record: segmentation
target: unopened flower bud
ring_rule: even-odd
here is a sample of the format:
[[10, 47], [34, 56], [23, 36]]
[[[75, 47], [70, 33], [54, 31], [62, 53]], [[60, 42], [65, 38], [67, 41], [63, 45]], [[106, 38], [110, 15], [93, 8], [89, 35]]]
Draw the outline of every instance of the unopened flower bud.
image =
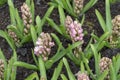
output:
[[[112, 64], [112, 60], [107, 57], [102, 57], [104, 58], [100, 59], [99, 65], [100, 67], [100, 71], [103, 72], [106, 70], [109, 70], [110, 64]], [[108, 74], [106, 78], [106, 80], [109, 80], [110, 75]]]
[[108, 40], [112, 48], [118, 47], [116, 46], [120, 44], [119, 37], [120, 39], [120, 15], [118, 15], [116, 16], [115, 17], [112, 21], [113, 26], [112, 29], [112, 33], [110, 37], [109, 36]]
[[80, 12], [81, 12], [83, 8], [83, 4], [84, 0], [73, 0], [74, 2], [74, 11], [76, 14], [80, 14]]
[[[67, 32], [70, 36], [73, 43], [78, 42], [76, 41], [80, 41], [82, 44], [84, 42], [83, 37], [84, 36], [82, 26], [81, 28], [81, 24], [76, 21], [73, 21], [71, 17], [69, 16], [67, 16], [65, 21], [65, 25], [67, 30]], [[77, 46], [78, 49], [75, 49], [74, 54], [75, 52], [76, 57], [80, 57], [78, 56], [79, 54], [77, 53], [81, 51], [78, 50], [81, 50], [81, 44], [78, 48]]]
[[31, 14], [29, 6], [25, 3], [23, 3], [23, 5], [21, 7], [22, 17], [24, 24], [25, 27], [24, 32], [25, 35], [28, 34], [28, 33], [30, 29], [30, 25], [31, 25], [33, 21], [32, 20], [32, 14]]
[[4, 62], [1, 58], [0, 60], [0, 79], [3, 79], [4, 77]]

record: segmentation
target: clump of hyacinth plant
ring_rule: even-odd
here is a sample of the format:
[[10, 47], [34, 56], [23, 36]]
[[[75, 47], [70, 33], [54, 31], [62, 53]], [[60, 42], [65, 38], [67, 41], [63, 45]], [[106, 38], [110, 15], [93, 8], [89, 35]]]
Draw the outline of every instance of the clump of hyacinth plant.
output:
[[94, 5], [95, 5], [95, 3], [99, 0], [91, 0], [86, 4], [84, 6], [84, 1], [86, 0], [52, 0], [52, 2], [48, 3], [54, 6], [58, 7], [58, 10], [60, 5], [69, 15], [76, 17], [78, 17], [78, 16], [83, 14], [88, 10]]
[[39, 65], [39, 69], [41, 73], [41, 79], [45, 79], [46, 80], [47, 79], [45, 66], [44, 61], [47, 61], [48, 59], [48, 55], [49, 57], [51, 50], [51, 46], [52, 48], [54, 46], [54, 42], [52, 42], [52, 38], [50, 37], [49, 33], [46, 33], [42, 32], [38, 38], [36, 42], [34, 50], [34, 54], [38, 56]]
[[[83, 35], [83, 30], [80, 23], [77, 21], [73, 21], [71, 17], [69, 16], [67, 16], [65, 21], [65, 25], [67, 30], [67, 32], [70, 36], [71, 39], [73, 43], [80, 41], [82, 44], [84, 42], [83, 38], [84, 34]], [[79, 57], [79, 52], [83, 50], [81, 50], [81, 45], [79, 46], [75, 49], [74, 53], [76, 57]]]

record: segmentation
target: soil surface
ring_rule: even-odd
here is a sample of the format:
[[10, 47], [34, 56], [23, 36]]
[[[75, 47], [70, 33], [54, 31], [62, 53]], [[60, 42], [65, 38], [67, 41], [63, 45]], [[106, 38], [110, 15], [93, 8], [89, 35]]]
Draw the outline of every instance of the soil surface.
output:
[[[95, 14], [95, 9], [98, 9], [105, 18], [105, 4], [104, 0], [99, 0], [91, 9], [86, 12], [85, 21], [83, 25], [84, 32], [85, 30], [89, 34], [85, 35], [84, 40], [85, 44], [84, 42], [83, 49], [87, 44], [91, 36], [90, 35], [94, 29], [96, 35], [100, 36], [103, 32], [102, 30]], [[22, 47], [17, 49], [18, 60], [21, 61], [23, 61], [29, 63], [34, 64], [34, 62], [32, 58], [31, 52], [31, 48], [33, 48], [34, 47], [32, 43], [27, 43]], [[6, 30], [7, 25], [11, 24], [10, 23], [10, 21], [9, 8], [7, 4], [3, 5], [5, 6], [0, 7], [0, 29], [2, 30]], [[35, 1], [35, 15], [38, 15], [42, 18], [47, 10], [49, 6], [47, 3], [51, 0], [42, 0], [40, 1], [40, 5], [36, 4], [36, 0]], [[0, 37], [0, 47], [1, 49], [4, 53], [7, 59], [9, 60], [12, 54], [12, 51], [7, 43], [4, 39]], [[34, 71], [30, 70], [24, 68], [18, 67], [17, 70], [17, 79], [15, 80], [24, 80], [29, 74], [33, 72]], [[52, 32], [57, 34], [63, 43], [64, 47], [67, 47], [68, 43], [71, 43], [71, 41], [65, 39], [60, 35], [53, 29], [46, 23], [43, 28], [43, 31], [51, 33]], [[106, 56], [110, 58], [115, 55], [119, 53], [120, 53], [120, 49], [112, 49], [104, 48], [101, 52], [102, 56]], [[111, 13], [113, 19], [116, 15], [120, 14], [120, 3], [116, 3], [111, 6]], [[57, 9], [54, 9], [54, 10], [50, 17], [58, 24], [59, 24], [59, 17]], [[76, 66], [73, 62], [68, 59], [71, 69], [74, 74], [78, 72], [79, 71], [79, 67]], [[15, 7], [20, 11], [20, 7], [23, 3], [26, 0], [14, 0]], [[59, 63], [55, 63], [51, 69], [47, 71], [48, 79], [50, 79], [52, 75], [51, 73], [53, 73], [54, 69], [57, 65]], [[94, 59], [91, 59], [90, 62], [90, 66], [94, 71]], [[53, 54], [51, 56], [55, 54], [57, 48], [55, 46], [52, 51], [53, 51]], [[67, 74], [65, 68], [63, 68], [62, 73], [63, 73]], [[85, 1], [84, 5], [85, 4], [90, 0], [85, 0]]]

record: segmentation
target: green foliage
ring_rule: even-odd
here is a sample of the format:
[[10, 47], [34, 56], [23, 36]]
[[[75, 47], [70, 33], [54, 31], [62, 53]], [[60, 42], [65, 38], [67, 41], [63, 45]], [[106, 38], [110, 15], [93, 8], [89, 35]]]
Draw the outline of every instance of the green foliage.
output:
[[0, 6], [5, 5], [3, 4], [7, 3], [7, 0], [0, 0]]
[[[48, 9], [43, 17], [37, 16], [35, 17], [34, 5], [34, 1], [32, 0], [26, 0], [26, 4], [29, 6], [31, 14], [32, 14], [32, 19], [33, 23], [30, 26], [30, 30], [28, 34], [26, 36], [24, 33], [24, 26], [25, 28], [23, 21], [20, 16], [19, 13], [18, 9], [14, 7], [12, 0], [8, 0], [8, 4], [9, 6], [11, 23], [7, 26], [7, 30], [6, 31], [0, 30], [0, 36], [6, 40], [12, 49], [13, 50], [13, 54], [11, 58], [7, 61], [3, 53], [0, 48], [0, 57], [4, 62], [5, 67], [4, 76], [4, 80], [16, 80], [16, 73], [17, 67], [23, 67], [28, 69], [32, 69], [34, 72], [28, 76], [25, 80], [38, 80], [43, 79], [47, 80], [48, 75], [47, 77], [47, 70], [52, 68], [53, 64], [58, 63], [57, 67], [55, 68], [53, 73], [52, 74], [52, 78], [48, 80], [52, 80], [56, 80], [60, 77], [64, 80], [76, 80], [75, 76], [72, 72], [70, 68], [69, 63], [67, 60], [68, 58], [76, 64], [76, 66], [80, 68], [80, 72], [85, 72], [89, 75], [92, 80], [104, 80], [106, 76], [110, 73], [110, 80], [120, 80], [120, 73], [119, 75], [120, 67], [120, 63], [119, 65], [120, 59], [120, 55], [114, 56], [112, 59], [112, 63], [110, 66], [110, 70], [105, 70], [105, 71], [101, 73], [100, 69], [99, 64], [101, 57], [100, 52], [105, 46], [110, 47], [109, 43], [105, 40], [111, 35], [112, 31], [111, 15], [110, 10], [110, 2], [113, 3], [118, 1], [116, 0], [105, 0], [105, 6], [106, 16], [104, 21], [104, 18], [96, 8], [95, 12], [101, 27], [103, 29], [104, 33], [100, 36], [98, 37], [94, 32], [94, 30], [91, 34], [91, 38], [88, 43], [86, 47], [83, 47], [86, 49], [80, 50], [82, 51], [77, 53], [81, 56], [77, 58], [74, 54], [74, 50], [79, 46], [83, 44], [79, 42], [79, 41], [72, 44], [68, 43], [67, 47], [64, 47], [62, 42], [59, 40], [61, 40], [55, 33], [51, 33], [51, 35], [55, 42], [57, 47], [57, 52], [46, 61], [43, 60], [42, 56], [35, 56], [33, 49], [31, 50], [32, 52], [32, 56], [35, 63], [36, 64], [30, 64], [25, 62], [19, 61], [17, 61], [17, 55], [15, 51], [16, 49], [17, 51], [17, 47], [21, 47], [24, 43], [28, 42], [33, 41], [35, 47], [36, 41], [38, 37], [42, 31], [44, 26], [46, 22], [54, 29], [63, 37], [70, 40], [70, 36], [66, 33], [65, 22], [65, 16], [69, 14], [75, 18], [80, 22], [81, 22], [81, 25], [84, 25], [85, 16], [85, 12], [89, 10], [98, 0], [90, 0], [83, 8], [80, 14], [78, 16], [74, 11], [74, 7], [73, 0], [52, 0], [49, 4], [51, 5]], [[61, 24], [56, 24], [52, 18], [50, 16], [55, 8], [57, 8], [59, 13], [60, 23]], [[7, 31], [9, 29], [15, 33], [20, 40], [20, 42], [19, 43], [15, 43], [14, 39], [9, 35]], [[91, 57], [93, 57], [95, 61], [95, 72], [93, 73], [94, 72], [90, 69], [89, 62], [89, 61]], [[62, 69], [65, 65], [66, 72], [67, 70], [68, 78], [67, 76], [61, 73]], [[81, 21], [77, 18], [82, 15], [82, 17]], [[1, 0], [2, 3], [6, 0]]]
[[[71, 15], [75, 17], [77, 17], [82, 14], [82, 15], [87, 11], [93, 6], [94, 6], [94, 4], [99, 0], [90, 0], [83, 8], [80, 14], [78, 16], [74, 11], [74, 4], [72, 0], [51, 0], [53, 1], [49, 3], [49, 4], [59, 8], [60, 5], [63, 9], [64, 9]], [[72, 3], [72, 4], [71, 5], [71, 3]]]
[[6, 59], [4, 55], [4, 54], [0, 49], [0, 60], [1, 58], [4, 62], [4, 66], [5, 64], [4, 69], [4, 77], [3, 75], [4, 79], [5, 80], [16, 80], [16, 73], [17, 67], [13, 65], [15, 61], [16, 63], [17, 59], [17, 55], [14, 49], [13, 54], [13, 55], [8, 62], [8, 64]]
[[111, 1], [109, 2], [113, 4], [119, 2], [120, 2], [120, 0], [108, 0]]

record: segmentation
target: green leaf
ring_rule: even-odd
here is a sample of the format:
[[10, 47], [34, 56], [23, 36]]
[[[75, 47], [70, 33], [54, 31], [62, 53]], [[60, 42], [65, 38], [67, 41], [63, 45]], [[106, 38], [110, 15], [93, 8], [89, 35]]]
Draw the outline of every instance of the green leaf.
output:
[[30, 6], [31, 0], [26, 0], [25, 3], [29, 6]]
[[98, 78], [98, 80], [103, 80], [107, 77], [108, 71], [109, 70], [105, 70]]
[[31, 0], [31, 6], [29, 7], [31, 7], [32, 19], [33, 22], [31, 23], [34, 23], [34, 11], [35, 13], [34, 6], [34, 2], [35, 1]]
[[120, 80], [120, 74], [117, 75], [117, 80]]
[[40, 26], [41, 24], [41, 19], [38, 15], [36, 18], [36, 23], [38, 28], [39, 26], [40, 31], [39, 29], [39, 33], [43, 32], [42, 31], [42, 26]]
[[106, 23], [107, 29], [110, 34], [112, 33], [112, 22], [111, 18], [110, 5], [109, 0], [105, 0], [105, 6], [106, 10], [105, 8], [106, 14]]
[[[12, 64], [11, 76], [11, 80], [16, 80], [17, 67]], [[14, 62], [13, 63], [17, 61], [17, 55], [15, 50], [14, 49], [13, 54]]]
[[75, 77], [72, 72], [66, 59], [67, 58], [63, 58], [63, 62], [65, 66], [65, 67], [67, 70], [68, 75], [69, 79], [70, 80], [76, 80]]
[[0, 48], [0, 59], [2, 59], [4, 61], [5, 69], [7, 68], [7, 64], [6, 59], [2, 51], [1, 50]]
[[65, 14], [63, 9], [59, 4], [58, 8], [60, 17], [60, 21], [61, 25], [64, 25], [65, 21]]
[[84, 73], [85, 71], [84, 65], [82, 61], [81, 61], [80, 65], [80, 69], [81, 73]]
[[59, 46], [63, 46], [59, 44], [61, 44], [61, 42], [57, 35], [53, 33], [51, 33], [51, 35], [54, 39], [57, 45]]
[[98, 10], [95, 10], [95, 12], [96, 14], [100, 24], [104, 32], [106, 32], [107, 31], [105, 22], [102, 16]]
[[93, 52], [95, 60], [95, 66], [96, 76], [98, 77], [100, 73], [99, 65], [99, 61], [100, 59], [97, 51], [94, 45], [91, 44], [91, 48]]
[[38, 59], [39, 61], [39, 69], [41, 76], [40, 74], [41, 78], [42, 78], [46, 80], [47, 80], [46, 71], [45, 67], [44, 62], [41, 56], [40, 55]]
[[23, 35], [23, 33], [24, 25], [20, 17], [17, 9], [15, 9], [15, 12], [16, 16], [15, 17], [17, 25], [16, 24], [17, 31], [20, 31], [19, 36], [20, 34]]
[[101, 43], [108, 37], [109, 33], [110, 32], [105, 32], [100, 38], [98, 42], [96, 47], [98, 48]]
[[95, 75], [93, 74], [91, 69], [90, 68], [88, 64], [89, 63], [88, 59], [84, 57], [83, 61], [87, 70], [87, 71], [91, 76], [93, 80], [95, 80], [96, 76], [97, 75], [93, 76]]
[[58, 33], [63, 34], [58, 25], [53, 22], [55, 21], [51, 20], [53, 19], [47, 18], [46, 19], [51, 26], [51, 27], [55, 29]]
[[21, 43], [22, 44], [28, 42], [29, 42], [33, 39], [32, 38], [30, 34], [26, 35], [25, 35], [22, 40]]
[[13, 40], [7, 33], [1, 30], [0, 31], [0, 36], [6, 39], [6, 40], [12, 49], [13, 50], [16, 48]]
[[63, 64], [62, 60], [61, 60], [57, 67], [58, 68], [55, 68], [53, 75], [51, 79], [52, 80], [57, 80], [59, 76], [63, 66]]
[[4, 74], [5, 72], [4, 79], [7, 80], [16, 80], [16, 68], [17, 70], [16, 66], [12, 65], [15, 64], [13, 63], [17, 61], [17, 55], [14, 49], [13, 51], [13, 55], [9, 61], [8, 60], [8, 64], [7, 69], [6, 67]]
[[63, 4], [63, 8], [70, 14], [75, 17], [77, 17], [77, 15], [75, 14], [73, 9], [72, 9], [70, 4], [69, 1], [65, 0], [61, 0], [62, 4]]
[[10, 13], [10, 17], [11, 21], [12, 24], [16, 24], [15, 17], [15, 10], [12, 0], [8, 0], [9, 9]]
[[58, 4], [56, 5], [59, 5], [64, 8], [63, 2], [60, 0], [56, 0], [54, 1]]
[[12, 25], [8, 25], [7, 27], [8, 31], [9, 29], [14, 32], [17, 36], [18, 38], [23, 39], [23, 34], [22, 36], [23, 32], [21, 33], [19, 29], [18, 30], [17, 26]]
[[67, 56], [76, 64], [79, 65], [80, 63], [80, 59], [77, 59], [73, 53], [72, 49], [69, 49], [69, 52], [67, 52]]
[[47, 60], [45, 63], [45, 65], [46, 69], [50, 69], [54, 63], [53, 60], [49, 59], [51, 60]]
[[39, 76], [38, 76], [37, 72], [35, 72], [31, 74], [24, 80], [35, 80], [33, 79], [38, 80], [39, 80]]
[[4, 5], [7, 1], [8, 0], [0, 0], [0, 7]]
[[116, 75], [120, 70], [120, 63], [119, 65], [120, 61], [120, 55], [119, 55], [115, 58], [117, 58], [115, 63], [117, 64], [115, 66], [116, 70]]
[[66, 4], [68, 7], [70, 11], [74, 12], [74, 11], [70, 3], [70, 0], [65, 0], [67, 4]]
[[14, 66], [18, 66], [23, 67], [29, 69], [38, 70], [38, 68], [34, 65], [26, 63], [24, 62], [18, 61], [14, 63]]
[[117, 79], [114, 68], [112, 64], [110, 66], [110, 80], [117, 80]]
[[62, 80], [68, 80], [66, 76], [63, 74], [59, 75], [61, 76]]
[[82, 19], [80, 23], [81, 23], [81, 27], [83, 24], [85, 19], [85, 15], [83, 15]]
[[32, 56], [37, 66], [38, 66], [38, 62], [36, 58], [33, 50], [32, 51]]
[[54, 6], [52, 6], [49, 8], [48, 9], [46, 13], [41, 21], [41, 24], [37, 29], [38, 36], [41, 32], [41, 28], [44, 24], [46, 22], [46, 18], [49, 17], [52, 12], [54, 8]]
[[35, 47], [37, 39], [37, 34], [34, 26], [31, 25], [30, 30], [32, 38], [34, 45]]
[[66, 10], [69, 10], [69, 8], [67, 4], [66, 0], [61, 0], [61, 1], [63, 5]]
[[94, 5], [98, 0], [90, 0], [84, 7], [81, 13], [83, 14], [84, 13]]

